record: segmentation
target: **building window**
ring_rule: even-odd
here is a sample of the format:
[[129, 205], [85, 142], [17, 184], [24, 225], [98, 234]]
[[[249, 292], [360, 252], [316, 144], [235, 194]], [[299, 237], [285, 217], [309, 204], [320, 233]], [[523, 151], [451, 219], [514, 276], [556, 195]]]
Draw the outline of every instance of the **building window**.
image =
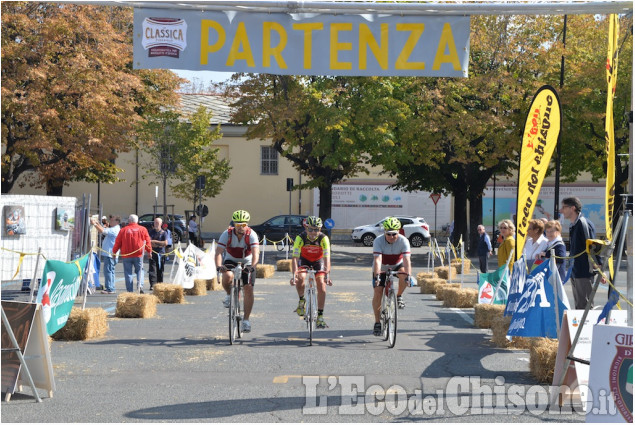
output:
[[261, 146], [261, 174], [266, 175], [278, 175], [278, 153], [273, 147], [269, 146]]

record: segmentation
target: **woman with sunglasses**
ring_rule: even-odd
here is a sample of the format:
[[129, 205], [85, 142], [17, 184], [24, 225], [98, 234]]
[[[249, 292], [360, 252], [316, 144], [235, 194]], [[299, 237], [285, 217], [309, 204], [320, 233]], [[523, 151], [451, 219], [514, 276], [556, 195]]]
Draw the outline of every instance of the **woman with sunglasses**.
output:
[[381, 332], [380, 313], [382, 292], [385, 285], [385, 279], [386, 275], [380, 272], [389, 270], [405, 272], [408, 275], [399, 275], [399, 288], [397, 292], [397, 302], [399, 310], [405, 308], [405, 304], [402, 298], [403, 291], [404, 292], [411, 273], [410, 248], [410, 244], [408, 240], [405, 236], [398, 234], [401, 227], [401, 222], [396, 217], [388, 217], [383, 221], [384, 234], [375, 238], [373, 246], [373, 253], [374, 257], [372, 270], [373, 276], [372, 282], [374, 290], [372, 305], [375, 318], [375, 322], [373, 332], [374, 336], [380, 336]]
[[[508, 259], [511, 252], [515, 247], [515, 240], [514, 236], [515, 232], [515, 227], [513, 223], [510, 219], [504, 219], [499, 224], [499, 229], [501, 237], [503, 241], [498, 250], [498, 267], [500, 268], [502, 265], [506, 264]], [[513, 266], [514, 261], [510, 261], [509, 264], [510, 273], [511, 273]]]
[[224, 231], [219, 238], [215, 254], [215, 261], [217, 272], [222, 273], [222, 285], [227, 295], [223, 302], [226, 309], [230, 307], [230, 293], [233, 277], [232, 271], [240, 261], [244, 266], [242, 275], [244, 294], [244, 309], [243, 332], [251, 332], [251, 325], [249, 319], [254, 301], [253, 289], [256, 277], [255, 268], [259, 260], [259, 241], [256, 232], [248, 227], [250, 215], [246, 210], [239, 210], [234, 212], [232, 216], [233, 226]]
[[326, 286], [327, 282], [326, 277], [330, 272], [331, 263], [330, 260], [330, 242], [328, 236], [321, 232], [322, 224], [322, 220], [316, 216], [308, 216], [304, 223], [305, 231], [296, 237], [293, 248], [291, 271], [293, 276], [290, 282], [291, 286], [295, 284], [299, 298], [299, 302], [296, 312], [299, 316], [304, 316], [305, 312], [305, 301], [304, 294], [306, 273], [296, 273], [299, 266], [305, 266], [315, 271], [315, 280], [317, 288], [317, 294], [318, 314], [316, 324], [316, 328], [323, 329], [327, 327], [323, 317], [326, 294]]

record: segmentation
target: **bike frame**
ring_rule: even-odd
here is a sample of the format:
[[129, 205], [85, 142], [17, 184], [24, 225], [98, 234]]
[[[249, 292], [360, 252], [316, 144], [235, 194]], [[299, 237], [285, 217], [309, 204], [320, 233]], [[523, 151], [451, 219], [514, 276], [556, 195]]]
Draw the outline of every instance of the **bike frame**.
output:
[[382, 337], [389, 342], [389, 347], [393, 348], [396, 342], [397, 326], [397, 305], [396, 292], [393, 285], [393, 278], [394, 278], [401, 274], [408, 275], [404, 272], [397, 271], [390, 270], [380, 273], [386, 275], [385, 287], [382, 293], [380, 316], [380, 322], [382, 326]]
[[[317, 320], [317, 297], [316, 282], [315, 278], [316, 274], [315, 270], [304, 266], [299, 266], [294, 274], [305, 273], [307, 274], [304, 282], [305, 286], [304, 292], [305, 300], [305, 309], [304, 320], [306, 321], [309, 332], [309, 344], [311, 347], [312, 343], [313, 331], [315, 328]], [[294, 276], [294, 280], [296, 280], [296, 276]]]
[[[233, 345], [236, 339], [242, 338], [243, 334], [243, 329], [242, 325], [244, 310], [244, 295], [243, 291], [242, 278], [243, 267], [242, 263], [238, 263], [232, 271], [233, 275], [232, 283], [230, 291], [230, 304], [228, 316], [229, 322], [229, 337], [230, 345]], [[247, 281], [250, 282], [251, 274], [249, 271]]]

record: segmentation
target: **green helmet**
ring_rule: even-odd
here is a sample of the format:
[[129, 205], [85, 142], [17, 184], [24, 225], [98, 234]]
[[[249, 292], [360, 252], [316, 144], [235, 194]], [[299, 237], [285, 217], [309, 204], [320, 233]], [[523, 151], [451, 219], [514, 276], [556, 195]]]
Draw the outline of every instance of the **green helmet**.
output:
[[383, 226], [386, 231], [395, 230], [399, 230], [401, 227], [401, 223], [397, 218], [393, 217], [387, 217], [383, 222]]
[[323, 226], [323, 222], [322, 221], [319, 217], [315, 216], [310, 216], [306, 218], [306, 223], [308, 226], [317, 227], [319, 228]]
[[232, 219], [234, 223], [245, 223], [249, 222], [250, 218], [250, 214], [247, 211], [243, 210], [236, 210], [232, 215]]

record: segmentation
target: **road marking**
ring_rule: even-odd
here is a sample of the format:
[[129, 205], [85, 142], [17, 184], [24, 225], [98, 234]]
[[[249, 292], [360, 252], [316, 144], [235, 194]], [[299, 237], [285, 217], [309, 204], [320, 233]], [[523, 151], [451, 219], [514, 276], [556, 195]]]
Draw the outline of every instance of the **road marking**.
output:
[[474, 323], [474, 321], [472, 317], [471, 317], [466, 313], [460, 309], [458, 308], [451, 308], [449, 309], [457, 313], [466, 321], [470, 324], [473, 325]]
[[530, 360], [527, 358], [517, 358], [521, 361], [529, 362]]
[[[273, 383], [282, 384], [286, 384], [290, 378], [293, 379], [301, 379], [305, 376], [303, 375], [280, 375], [282, 376], [277, 376], [273, 378]], [[321, 375], [320, 374], [319, 379], [328, 379], [330, 375]], [[315, 376], [313, 375], [306, 375], [309, 376]]]

